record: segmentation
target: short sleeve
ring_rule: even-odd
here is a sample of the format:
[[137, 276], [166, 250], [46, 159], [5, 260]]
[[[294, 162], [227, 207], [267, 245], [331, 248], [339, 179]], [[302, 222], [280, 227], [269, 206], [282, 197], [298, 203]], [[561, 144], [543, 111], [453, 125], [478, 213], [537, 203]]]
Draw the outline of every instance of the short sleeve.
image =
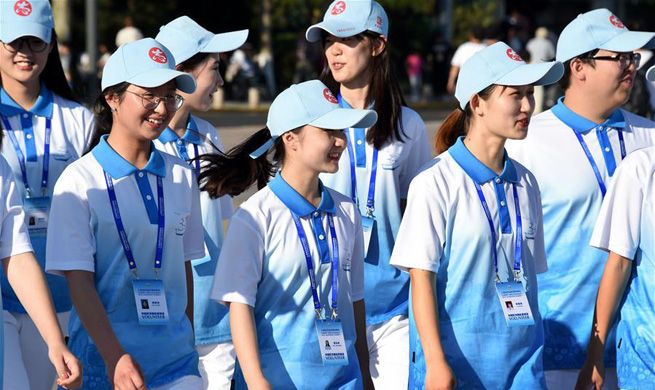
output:
[[93, 136], [95, 131], [95, 118], [91, 111], [83, 107], [82, 113], [85, 139], [84, 140], [84, 152], [89, 151], [92, 147]]
[[431, 174], [425, 172], [416, 177], [410, 186], [407, 206], [398, 233], [391, 258], [390, 264], [406, 272], [414, 268], [437, 272], [443, 252], [447, 219], [445, 201], [439, 191], [436, 190], [435, 185], [429, 185], [432, 180]]
[[464, 45], [460, 45], [456, 50], [451, 60], [451, 66], [458, 67], [462, 68], [460, 67], [464, 64], [463, 63], [462, 59], [464, 55], [465, 47]]
[[364, 299], [365, 294], [364, 283], [364, 242], [361, 215], [357, 212], [353, 212], [355, 223], [355, 236], [354, 249], [351, 261], [351, 300], [354, 302]]
[[409, 111], [405, 115], [412, 118], [406, 122], [405, 131], [413, 135], [410, 141], [410, 148], [407, 160], [403, 168], [402, 174], [400, 178], [400, 199], [407, 199], [410, 184], [413, 178], [419, 173], [421, 168], [431, 159], [431, 156], [425, 123], [417, 113], [411, 112], [412, 116]]
[[643, 180], [639, 180], [634, 173], [634, 158], [630, 161], [626, 160], [617, 170], [603, 201], [590, 242], [591, 246], [604, 250], [613, 252], [630, 260], [634, 259], [640, 240], [640, 233], [641, 215], [644, 198]]
[[246, 304], [255, 307], [258, 284], [261, 278], [264, 258], [265, 254], [264, 239], [259, 227], [253, 216], [243, 209], [239, 209], [232, 218], [230, 224], [225, 242], [221, 250], [212, 286], [210, 292], [210, 298], [224, 304], [228, 302], [234, 302]]
[[46, 257], [46, 272], [59, 275], [63, 275], [62, 271], [78, 270], [95, 272], [95, 261], [96, 243], [91, 224], [91, 213], [86, 195], [87, 190], [75, 182], [76, 173], [67, 168], [60, 177], [55, 186], [52, 201], [47, 232]]
[[13, 174], [10, 167], [2, 157], [0, 157], [0, 178], [1, 182], [0, 195], [0, 201], [2, 205], [2, 210], [0, 210], [0, 259], [4, 259], [16, 255], [32, 251], [28, 232], [24, 222], [25, 216], [21, 199], [15, 183]]
[[184, 234], [183, 240], [185, 260], [193, 260], [205, 257], [204, 228], [203, 230], [200, 202], [200, 193], [194, 176], [192, 180], [190, 180], [192, 188], [191, 201], [191, 210], [187, 218], [187, 228]]

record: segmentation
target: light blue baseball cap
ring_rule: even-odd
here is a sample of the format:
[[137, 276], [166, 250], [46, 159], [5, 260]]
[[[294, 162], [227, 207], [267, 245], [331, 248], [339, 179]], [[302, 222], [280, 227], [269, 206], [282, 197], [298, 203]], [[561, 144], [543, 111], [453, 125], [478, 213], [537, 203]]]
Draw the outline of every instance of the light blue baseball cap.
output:
[[580, 55], [596, 49], [601, 49], [616, 52], [631, 52], [643, 48], [655, 48], [655, 32], [634, 32], [627, 29], [620, 19], [607, 9], [601, 8], [581, 14], [564, 28], [558, 40], [556, 54], [556, 60], [563, 62], [570, 60]]
[[494, 84], [506, 86], [541, 85], [546, 85], [555, 83], [562, 77], [564, 70], [562, 63], [557, 61], [540, 63], [528, 64], [512, 49], [503, 42], [497, 42], [476, 53], [463, 64], [459, 74], [456, 86], [455, 96], [464, 110], [473, 95]]
[[23, 36], [31, 36], [36, 37], [48, 43], [51, 41], [54, 24], [52, 10], [49, 1], [45, 0], [0, 0], [0, 40], [7, 43], [11, 42]]
[[365, 110], [341, 108], [332, 92], [320, 80], [312, 80], [293, 85], [278, 95], [272, 103], [268, 111], [267, 126], [273, 137], [249, 156], [254, 159], [259, 157], [265, 153], [271, 148], [278, 137], [287, 132], [303, 126], [308, 125], [323, 129], [344, 129], [353, 127], [360, 128], [367, 128], [373, 126], [377, 120], [377, 113], [372, 110]]
[[118, 48], [107, 61], [103, 71], [101, 86], [103, 91], [109, 87], [125, 82], [147, 88], [157, 87], [175, 79], [177, 89], [189, 94], [194, 92], [196, 88], [196, 83], [194, 78], [191, 74], [175, 70], [175, 61], [173, 56], [167, 48], [152, 38], [145, 38], [140, 40], [125, 44]]
[[218, 53], [231, 51], [236, 49], [244, 44], [248, 36], [249, 30], [242, 30], [219, 34], [215, 34], [202, 27], [193, 20], [187, 16], [182, 16], [161, 27], [159, 32], [155, 39], [160, 42], [170, 50], [174, 57], [177, 65], [199, 53]]
[[380, 4], [375, 1], [367, 0], [337, 0], [332, 3], [325, 14], [323, 21], [308, 28], [306, 32], [306, 39], [310, 42], [318, 41], [321, 37], [321, 29], [332, 35], [342, 38], [353, 36], [368, 30], [384, 36], [388, 38], [388, 18], [386, 13]]

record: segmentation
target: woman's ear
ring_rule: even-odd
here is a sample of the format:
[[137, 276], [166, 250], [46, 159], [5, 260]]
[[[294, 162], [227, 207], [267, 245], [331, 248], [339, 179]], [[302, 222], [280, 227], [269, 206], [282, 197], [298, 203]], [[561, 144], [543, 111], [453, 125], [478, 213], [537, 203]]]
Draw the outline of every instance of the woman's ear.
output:
[[473, 95], [472, 95], [469, 101], [469, 105], [472, 113], [476, 115], [483, 116], [486, 110], [486, 107], [485, 102], [477, 93]]
[[283, 142], [285, 146], [286, 150], [294, 150], [294, 151], [298, 149], [298, 144], [299, 138], [297, 133], [293, 131], [287, 131], [287, 132], [281, 135]]
[[387, 42], [387, 38], [384, 36], [379, 36], [374, 42], [373, 40], [372, 51], [372, 56], [374, 57], [379, 55], [384, 52]]
[[120, 101], [118, 94], [114, 93], [108, 93], [104, 95], [106, 101], [110, 108], [112, 112], [116, 112], [117, 110], [117, 106], [119, 105]]

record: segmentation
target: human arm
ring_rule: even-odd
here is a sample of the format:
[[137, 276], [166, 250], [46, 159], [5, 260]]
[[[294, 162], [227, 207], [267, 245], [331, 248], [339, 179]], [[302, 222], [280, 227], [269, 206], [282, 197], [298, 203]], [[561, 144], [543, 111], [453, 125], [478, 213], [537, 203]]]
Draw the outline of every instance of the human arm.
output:
[[64, 271], [68, 283], [71, 297], [77, 313], [84, 327], [96, 346], [106, 365], [109, 381], [116, 390], [138, 390], [145, 389], [145, 378], [139, 364], [128, 354], [124, 350], [114, 332], [102, 302], [97, 291], [94, 280], [94, 273], [87, 271]]
[[409, 270], [412, 288], [412, 306], [418, 331], [426, 360], [426, 376], [425, 380], [426, 390], [452, 390], [457, 386], [457, 379], [447, 362], [441, 341], [437, 306], [435, 298], [436, 274], [430, 271], [413, 268]]
[[612, 327], [619, 306], [629, 280], [632, 268], [632, 261], [613, 252], [610, 252], [599, 287], [589, 343], [587, 350], [587, 359], [578, 377], [576, 390], [601, 389], [603, 385], [605, 373], [604, 358], [604, 351], [608, 334]]
[[17, 296], [35, 324], [48, 348], [49, 359], [55, 367], [58, 374], [57, 385], [69, 389], [74, 389], [82, 387], [82, 365], [66, 346], [56, 315], [47, 283], [42, 270], [35, 257], [33, 251], [7, 257], [2, 261], [5, 273]]
[[249, 389], [254, 390], [268, 390], [272, 388], [264, 376], [261, 366], [259, 355], [255, 322], [254, 317], [254, 311], [252, 307], [243, 303], [233, 302], [228, 304], [232, 337], [239, 364]]

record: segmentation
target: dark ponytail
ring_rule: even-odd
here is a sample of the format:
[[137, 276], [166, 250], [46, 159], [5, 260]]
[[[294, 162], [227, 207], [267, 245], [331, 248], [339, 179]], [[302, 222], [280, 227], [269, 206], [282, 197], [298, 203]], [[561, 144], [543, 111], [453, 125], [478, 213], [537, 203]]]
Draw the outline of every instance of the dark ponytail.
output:
[[111, 109], [106, 100], [105, 95], [110, 95], [114, 94], [118, 95], [120, 101], [122, 101], [125, 92], [130, 84], [126, 82], [124, 82], [107, 88], [97, 96], [93, 106], [93, 111], [95, 115], [95, 128], [92, 140], [87, 151], [88, 152], [94, 148], [99, 142], [102, 136], [110, 133], [113, 123], [113, 114]]
[[[444, 152], [456, 143], [457, 139], [461, 136], [466, 136], [470, 125], [473, 114], [468, 102], [464, 110], [459, 107], [448, 116], [438, 130], [435, 139], [435, 153], [438, 155]], [[479, 92], [477, 94], [481, 99], [486, 100], [491, 96], [496, 86], [495, 83]]]
[[263, 128], [254, 134], [245, 141], [225, 153], [217, 149], [215, 153], [202, 155], [196, 158], [201, 161], [202, 170], [198, 177], [199, 186], [201, 191], [206, 191], [212, 199], [225, 195], [236, 196], [247, 190], [253, 183], [257, 182], [258, 189], [265, 187], [269, 180], [273, 176], [284, 159], [284, 148], [281, 137], [277, 138], [273, 148], [275, 152], [272, 162], [267, 159], [268, 151], [256, 159], [251, 159], [250, 154], [257, 149], [271, 138], [271, 134], [268, 128]]

